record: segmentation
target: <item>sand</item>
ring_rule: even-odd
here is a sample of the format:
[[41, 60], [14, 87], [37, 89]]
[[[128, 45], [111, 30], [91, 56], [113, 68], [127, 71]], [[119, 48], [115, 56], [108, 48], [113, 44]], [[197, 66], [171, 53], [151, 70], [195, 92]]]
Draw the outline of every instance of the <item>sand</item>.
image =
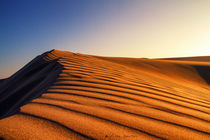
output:
[[79, 139], [119, 140], [168, 139], [205, 140], [210, 139], [210, 69], [210, 63], [205, 57], [204, 61], [184, 59], [185, 60], [175, 59], [171, 60], [106, 57], [95, 56], [55, 50], [40, 55], [12, 76], [0, 82], [0, 104], [1, 108], [0, 133], [0, 138], [7, 139], [24, 140], [51, 139], [49, 140], [68, 139]]

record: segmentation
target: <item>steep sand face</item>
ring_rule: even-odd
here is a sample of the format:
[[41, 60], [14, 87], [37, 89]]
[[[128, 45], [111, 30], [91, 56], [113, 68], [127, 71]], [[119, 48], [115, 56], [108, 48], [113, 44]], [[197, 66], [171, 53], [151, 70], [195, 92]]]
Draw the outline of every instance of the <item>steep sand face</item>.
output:
[[61, 71], [62, 66], [58, 63], [57, 64], [57, 59], [56, 59], [49, 61], [45, 60], [45, 57], [47, 57], [48, 52], [47, 52], [43, 54], [39, 56], [38, 56], [20, 70], [13, 75], [9, 78], [3, 80], [2, 83], [0, 80], [0, 119], [4, 117], [6, 117], [13, 114], [17, 112], [19, 107], [27, 103], [28, 101], [40, 96], [43, 92], [45, 92], [52, 83], [56, 80], [58, 75]]
[[[25, 101], [19, 112], [14, 115], [0, 120], [0, 138], [9, 139], [69, 139], [98, 139], [102, 140], [113, 139], [125, 140], [158, 139], [193, 139], [197, 140], [210, 139], [210, 90], [208, 81], [203, 76], [208, 78], [210, 63], [206, 62], [183, 62], [168, 60], [155, 60], [145, 59], [123, 58], [100, 57], [53, 50], [42, 56], [42, 61], [50, 63], [54, 62], [53, 68], [59, 65], [59, 73], [53, 72], [53, 75], [58, 74], [53, 81], [46, 78], [50, 71], [47, 67], [47, 72], [44, 79], [49, 80], [51, 84], [44, 85], [48, 87], [40, 97], [34, 95], [33, 92], [27, 91], [32, 97], [27, 99], [28, 102]], [[14, 95], [20, 93], [16, 88], [16, 92], [10, 91], [11, 95], [15, 101]], [[21, 90], [25, 96], [26, 91]]]

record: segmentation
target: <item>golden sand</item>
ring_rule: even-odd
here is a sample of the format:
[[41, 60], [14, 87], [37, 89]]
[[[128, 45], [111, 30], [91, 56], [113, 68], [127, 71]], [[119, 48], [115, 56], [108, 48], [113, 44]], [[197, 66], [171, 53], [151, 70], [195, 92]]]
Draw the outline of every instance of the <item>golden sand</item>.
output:
[[27, 104], [21, 107], [20, 112], [12, 116], [0, 120], [0, 138], [9, 139], [22, 140], [51, 139], [55, 140], [62, 139], [79, 139], [120, 140], [167, 139], [206, 140], [210, 139], [210, 92], [209, 83], [202, 77], [201, 72], [196, 69], [196, 67], [210, 67], [210, 62], [204, 62], [165, 60], [142, 59], [128, 58], [100, 57], [53, 50], [43, 58], [47, 61], [57, 60], [63, 67], [62, 71], [54, 84], [40, 97], [33, 100]]

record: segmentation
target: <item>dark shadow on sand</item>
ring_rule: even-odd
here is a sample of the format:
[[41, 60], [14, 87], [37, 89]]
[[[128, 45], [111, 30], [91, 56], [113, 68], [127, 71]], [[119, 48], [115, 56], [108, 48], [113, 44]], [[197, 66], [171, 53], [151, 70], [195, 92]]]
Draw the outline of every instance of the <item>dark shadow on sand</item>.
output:
[[20, 70], [13, 75], [2, 82], [1, 81], [0, 88], [0, 119], [10, 116], [19, 111], [19, 108], [33, 99], [38, 97], [47, 90], [50, 85], [54, 83], [57, 78], [58, 75], [61, 71], [62, 67], [58, 62], [57, 64], [57, 60], [49, 61], [44, 60], [43, 57], [47, 54], [45, 53], [34, 59]]
[[210, 84], [210, 66], [194, 66], [194, 67], [199, 74], [208, 84], [209, 86]]

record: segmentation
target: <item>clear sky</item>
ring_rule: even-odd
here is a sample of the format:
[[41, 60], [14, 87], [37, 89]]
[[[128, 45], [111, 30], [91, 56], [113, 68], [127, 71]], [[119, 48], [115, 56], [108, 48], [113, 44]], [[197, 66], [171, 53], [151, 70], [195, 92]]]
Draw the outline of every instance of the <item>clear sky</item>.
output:
[[158, 58], [169, 57], [194, 56], [210, 55], [210, 0], [0, 0], [0, 78], [6, 78], [15, 72], [39, 54], [52, 49], [56, 49], [89, 54], [107, 56], [136, 57]]

